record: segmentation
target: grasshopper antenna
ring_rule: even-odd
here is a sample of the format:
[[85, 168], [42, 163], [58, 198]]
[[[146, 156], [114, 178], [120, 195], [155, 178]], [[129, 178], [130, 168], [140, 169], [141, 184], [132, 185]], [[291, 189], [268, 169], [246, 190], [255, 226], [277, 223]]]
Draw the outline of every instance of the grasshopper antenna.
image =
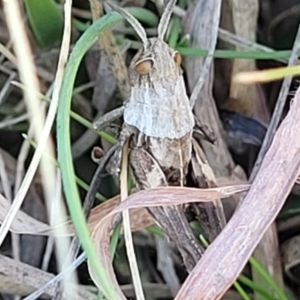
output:
[[166, 6], [161, 18], [160, 22], [158, 26], [158, 38], [162, 40], [163, 40], [170, 20], [173, 9], [176, 3], [176, 0], [170, 0]]
[[123, 16], [132, 26], [138, 35], [141, 39], [144, 45], [145, 44], [146, 44], [148, 39], [147, 38], [146, 32], [142, 26], [138, 21], [137, 19], [136, 19], [129, 13], [124, 9], [108, 1], [107, 0], [107, 4], [112, 7], [112, 8]]

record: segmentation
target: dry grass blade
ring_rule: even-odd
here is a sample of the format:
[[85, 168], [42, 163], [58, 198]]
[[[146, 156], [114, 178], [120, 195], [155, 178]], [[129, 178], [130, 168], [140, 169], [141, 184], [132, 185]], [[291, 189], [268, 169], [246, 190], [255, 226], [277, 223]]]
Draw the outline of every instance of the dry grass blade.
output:
[[[25, 32], [25, 28], [18, 1], [10, 1], [4, 3], [5, 13], [10, 31], [14, 41], [15, 50], [18, 61], [18, 67], [22, 81], [26, 87], [24, 91], [27, 108], [31, 117], [30, 119], [35, 136], [38, 143], [37, 147], [25, 177], [5, 218], [2, 226], [0, 230], [0, 244], [1, 244], [16, 216], [28, 191], [28, 190], [40, 162], [42, 185], [46, 203], [50, 215], [50, 208], [53, 203], [52, 199], [57, 199], [56, 195], [57, 187], [55, 183], [56, 173], [56, 167], [47, 159], [43, 156], [44, 152], [51, 156], [55, 156], [53, 146], [48, 139], [50, 134], [55, 117], [58, 104], [58, 99], [66, 62], [68, 58], [71, 32], [71, 12], [72, 0], [65, 0], [65, 6], [64, 27], [63, 36], [59, 60], [55, 78], [52, 99], [49, 109], [46, 121], [44, 114], [44, 105], [41, 105], [37, 92], [39, 89], [39, 84], [32, 58], [33, 56], [30, 50], [30, 46]], [[57, 241], [58, 249], [56, 258], [59, 266], [61, 265], [68, 245], [68, 239], [60, 239]], [[60, 224], [65, 216], [65, 209], [59, 202], [55, 220]], [[67, 232], [63, 226], [60, 231], [64, 233]], [[75, 278], [72, 278], [73, 283]]]
[[16, 66], [17, 66], [17, 61], [16, 57], [12, 54], [13, 53], [9, 51], [4, 45], [0, 43], [0, 52], [8, 59]]
[[[43, 126], [44, 122], [44, 113], [40, 109], [40, 102], [36, 94], [39, 86], [29, 45], [24, 29], [24, 23], [23, 25], [19, 3], [16, 1], [4, 1], [3, 6], [5, 15], [10, 33], [14, 42], [14, 47], [21, 79], [25, 86], [27, 87], [25, 93], [25, 99], [28, 110], [36, 118], [31, 118], [32, 123], [34, 125], [35, 138], [43, 137], [40, 130]], [[10, 211], [7, 215], [0, 230], [0, 245], [1, 245], [18, 210], [20, 208], [26, 194], [30, 185], [38, 165], [39, 159], [35, 159], [35, 164], [32, 163], [26, 176], [13, 204]], [[41, 157], [44, 149], [47, 144], [45, 139], [40, 148], [43, 148], [39, 158]], [[42, 170], [45, 170], [46, 165], [42, 163]], [[47, 138], [48, 134], [43, 136]]]
[[[133, 282], [135, 292], [138, 300], [144, 300], [145, 298], [143, 290], [140, 276], [137, 264], [137, 261], [134, 249], [132, 236], [130, 224], [130, 219], [129, 210], [125, 210], [122, 212], [123, 220], [123, 225], [125, 242], [127, 255]], [[127, 140], [124, 145], [123, 149], [122, 158], [120, 178], [121, 197], [121, 201], [125, 200], [128, 196], [128, 186], [127, 182], [128, 176], [128, 160], [129, 144], [129, 140]]]
[[[14, 233], [47, 236], [53, 235], [53, 229], [49, 225], [39, 221], [30, 216], [21, 210], [19, 210], [9, 230]], [[88, 220], [88, 227], [91, 232], [93, 232], [98, 223], [118, 205], [121, 197], [117, 196], [108, 200], [92, 209], [90, 216]], [[145, 228], [151, 225], [153, 225], [154, 221], [150, 214], [149, 214], [145, 208], [137, 208], [130, 211], [131, 229], [133, 231], [143, 230]], [[0, 224], [4, 219], [10, 207], [9, 201], [0, 194]], [[74, 235], [74, 228], [72, 225], [71, 220], [65, 223], [56, 227], [58, 233], [60, 230], [61, 226], [67, 226], [68, 231], [68, 235]], [[64, 234], [60, 234], [57, 236], [61, 236]]]
[[299, 116], [300, 112], [300, 89], [298, 89], [292, 105], [288, 114], [276, 133], [272, 144], [264, 159], [260, 169], [255, 178], [249, 192], [223, 231], [211, 245], [205, 253], [202, 259], [194, 269], [184, 284], [175, 300], [183, 299], [188, 300], [220, 299], [237, 277], [241, 271], [266, 230], [274, 220], [284, 203], [298, 175], [300, 166], [300, 135], [297, 134], [300, 124]]
[[[199, 1], [192, 5], [185, 17], [186, 22], [184, 31], [191, 34], [192, 45], [198, 47], [201, 42], [201, 48], [208, 50], [208, 56], [204, 59], [197, 59], [197, 63], [192, 59], [187, 59], [186, 63], [189, 75], [188, 78], [190, 87], [193, 91], [190, 98], [191, 106], [193, 108], [198, 98], [200, 93], [203, 88], [203, 86], [207, 81], [209, 79], [213, 61], [213, 55], [216, 46], [218, 33], [220, 15], [221, 11], [221, 0], [215, 0], [213, 1]], [[210, 35], [206, 33], [210, 31]], [[202, 68], [198, 68], [200, 64]]]
[[[68, 57], [70, 38], [70, 23], [71, 18], [69, 13], [71, 6], [71, 0], [66, 1], [65, 10], [66, 13], [64, 35], [63, 36], [62, 49], [59, 61], [58, 70], [56, 74], [55, 85], [52, 99], [47, 116], [46, 123], [44, 120], [44, 113], [41, 109], [40, 102], [38, 98], [37, 93], [39, 86], [29, 45], [24, 29], [21, 13], [17, 1], [4, 2], [5, 13], [10, 31], [15, 43], [15, 50], [18, 61], [18, 67], [20, 72], [20, 76], [26, 87], [24, 91], [26, 103], [29, 113], [35, 118], [31, 118], [31, 122], [34, 128], [35, 136], [38, 141], [37, 147], [25, 177], [12, 205], [3, 222], [0, 232], [0, 243], [1, 245], [16, 215], [22, 204], [36, 171], [40, 161], [41, 172], [46, 203], [50, 204], [55, 195], [55, 188], [53, 185], [54, 180], [50, 181], [47, 178], [55, 178], [55, 168], [49, 160], [43, 158], [43, 154], [45, 150], [49, 151], [52, 156], [54, 156], [54, 151], [52, 145], [47, 141], [55, 118], [58, 102], [58, 96], [63, 76], [64, 67]], [[59, 216], [61, 216], [61, 210], [59, 210]]]
[[[250, 0], [244, 1], [234, 0], [232, 3], [232, 18], [235, 34], [253, 42], [255, 42], [257, 30], [258, 4], [258, 0]], [[256, 110], [257, 102], [259, 98], [257, 94], [257, 87], [254, 85], [244, 85], [231, 80], [229, 100], [226, 101], [226, 108], [242, 113], [248, 116], [253, 116]], [[256, 67], [254, 60], [247, 60], [235, 59], [232, 63], [232, 68], [231, 75], [232, 77], [237, 73], [243, 71], [254, 71]], [[241, 50], [241, 47], [236, 47], [237, 50]]]
[[[203, 201], [211, 201], [214, 199], [227, 197], [236, 193], [247, 191], [250, 185], [239, 185], [235, 186], [232, 186], [208, 189], [203, 189], [179, 187], [160, 187], [147, 190], [143, 190], [131, 195], [124, 201], [101, 220], [94, 229], [91, 235], [91, 237], [94, 242], [103, 268], [107, 271], [107, 275], [120, 300], [125, 300], [126, 299], [119, 286], [113, 269], [109, 249], [110, 237], [114, 222], [114, 215], [128, 209], [143, 207], [171, 205], [178, 205], [183, 203], [187, 203]], [[88, 260], [88, 265], [90, 274], [98, 288], [102, 290], [101, 284], [93, 272], [93, 269]]]

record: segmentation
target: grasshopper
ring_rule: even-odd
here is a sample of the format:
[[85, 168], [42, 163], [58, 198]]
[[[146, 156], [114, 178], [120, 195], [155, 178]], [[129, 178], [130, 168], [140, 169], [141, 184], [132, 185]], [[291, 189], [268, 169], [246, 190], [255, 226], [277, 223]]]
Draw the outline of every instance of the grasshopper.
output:
[[[175, 50], [170, 48], [164, 40], [166, 32], [176, 0], [170, 0], [167, 4], [158, 26], [158, 36], [148, 39], [145, 30], [137, 20], [125, 10], [113, 4], [109, 3], [111, 7], [122, 15], [133, 27], [141, 40], [143, 45], [131, 61], [128, 72], [130, 85], [130, 96], [122, 108], [110, 113], [97, 123], [96, 127], [123, 113], [124, 121], [119, 140], [120, 146], [120, 151], [116, 152], [113, 160], [115, 167], [111, 172], [118, 173], [119, 169], [122, 146], [126, 140], [130, 138], [130, 149], [129, 160], [135, 183], [139, 189], [146, 189], [161, 186], [186, 186], [189, 176], [196, 186], [207, 187], [211, 185], [210, 179], [205, 176], [205, 169], [209, 168], [201, 149], [193, 136], [196, 123], [185, 87], [181, 66], [181, 55]], [[189, 273], [205, 251], [194, 236], [181, 206], [149, 207], [150, 213], [177, 247], [182, 256], [186, 268]], [[213, 237], [217, 234], [225, 223], [222, 211], [217, 209], [211, 203], [209, 208], [199, 204], [195, 209], [202, 225], [206, 226], [208, 231], [213, 227]], [[206, 136], [210, 136], [209, 132], [202, 127], [199, 132]], [[188, 174], [192, 170], [192, 177]]]

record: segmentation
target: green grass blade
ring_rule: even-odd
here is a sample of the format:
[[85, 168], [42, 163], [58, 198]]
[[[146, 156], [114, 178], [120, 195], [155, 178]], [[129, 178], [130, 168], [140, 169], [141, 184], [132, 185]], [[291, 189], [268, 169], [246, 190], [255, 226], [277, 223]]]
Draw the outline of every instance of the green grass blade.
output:
[[[261, 295], [267, 300], [275, 300], [275, 299], [274, 297], [267, 292], [266, 291], [266, 290], [256, 284], [251, 280], [245, 276], [241, 275], [238, 277], [238, 281], [242, 283], [250, 288], [254, 291], [255, 291]], [[278, 300], [278, 298], [277, 297], [276, 300]]]
[[[215, 59], [216, 58], [233, 59], [254, 59], [258, 60], [260, 59], [267, 60], [285, 58], [289, 58], [291, 51], [289, 50], [276, 51], [270, 52], [250, 51], [246, 51], [224, 50], [216, 50], [214, 54]], [[180, 52], [182, 55], [187, 56], [197, 56], [202, 57], [207, 56], [208, 52], [209, 51], [201, 49], [186, 47], [176, 47], [176, 50]]]
[[115, 292], [111, 286], [106, 276], [105, 271], [98, 260], [97, 254], [90, 238], [83, 211], [76, 183], [74, 179], [74, 170], [71, 153], [70, 130], [70, 112], [72, 93], [76, 75], [81, 61], [84, 55], [96, 40], [100, 32], [121, 20], [123, 18], [118, 14], [114, 12], [106, 15], [100, 19], [87, 29], [76, 44], [71, 54], [67, 64], [63, 81], [60, 93], [60, 100], [57, 117], [57, 136], [58, 160], [61, 170], [63, 185], [67, 202], [70, 212], [77, 234], [89, 260], [91, 261], [96, 275], [101, 282], [105, 296], [109, 299], [117, 299]]
[[260, 275], [274, 290], [277, 294], [278, 298], [276, 299], [284, 300], [288, 300], [284, 293], [277, 285], [273, 279], [259, 264], [255, 259], [251, 257], [249, 260], [249, 261], [253, 268], [257, 269], [256, 270]]
[[237, 281], [233, 283], [233, 285], [236, 289], [239, 294], [242, 298], [242, 299], [247, 300], [251, 300], [251, 299], [239, 283]]

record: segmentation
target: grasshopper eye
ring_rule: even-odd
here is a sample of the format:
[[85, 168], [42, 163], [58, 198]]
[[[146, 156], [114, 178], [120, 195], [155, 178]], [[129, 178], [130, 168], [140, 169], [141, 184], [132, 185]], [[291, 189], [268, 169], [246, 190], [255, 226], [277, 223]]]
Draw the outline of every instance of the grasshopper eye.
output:
[[179, 52], [176, 52], [174, 58], [175, 63], [179, 66], [180, 66], [182, 62], [182, 58]]
[[145, 75], [149, 73], [152, 69], [153, 65], [153, 59], [147, 58], [142, 60], [141, 60], [136, 63], [134, 67], [138, 74], [139, 73], [141, 75]]

